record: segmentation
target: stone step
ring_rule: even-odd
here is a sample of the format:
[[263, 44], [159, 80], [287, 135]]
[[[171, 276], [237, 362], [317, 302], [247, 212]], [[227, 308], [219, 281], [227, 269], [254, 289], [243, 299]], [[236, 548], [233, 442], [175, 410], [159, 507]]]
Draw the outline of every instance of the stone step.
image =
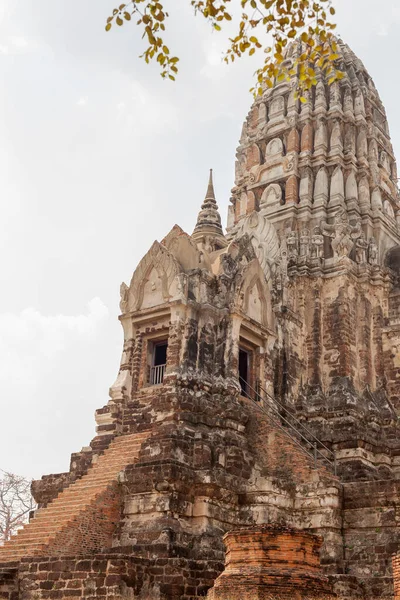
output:
[[86, 510], [90, 508], [99, 496], [115, 484], [118, 474], [124, 467], [137, 461], [143, 441], [149, 436], [149, 432], [140, 432], [142, 433], [124, 435], [114, 439], [103, 453], [99, 455], [95, 463], [89, 468], [87, 473], [59, 493], [47, 506], [36, 511], [34, 519], [22, 529], [18, 531], [17, 535], [0, 547], [0, 562], [8, 563], [26, 556], [42, 554], [48, 545], [57, 539], [58, 535], [80, 517]]

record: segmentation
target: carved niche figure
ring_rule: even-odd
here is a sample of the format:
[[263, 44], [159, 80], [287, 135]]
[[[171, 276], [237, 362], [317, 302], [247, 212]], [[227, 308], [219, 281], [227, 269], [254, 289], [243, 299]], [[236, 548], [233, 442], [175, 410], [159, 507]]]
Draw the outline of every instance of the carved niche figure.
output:
[[374, 238], [375, 237], [371, 237], [369, 241], [368, 250], [368, 260], [369, 264], [373, 265], [377, 265], [378, 263], [378, 247]]
[[391, 172], [391, 170], [389, 158], [387, 153], [383, 150], [382, 150], [380, 154], [380, 163], [387, 173], [390, 174]]
[[350, 124], [347, 124], [346, 127], [345, 132], [345, 136], [344, 147], [345, 153], [355, 154], [356, 148], [356, 143], [354, 126]]
[[364, 211], [369, 209], [371, 205], [370, 192], [368, 178], [364, 175], [359, 182], [358, 189], [358, 193], [361, 210]]
[[305, 227], [300, 234], [300, 251], [299, 253], [300, 257], [307, 257], [309, 254], [310, 239], [309, 230]]
[[355, 97], [354, 107], [354, 111], [356, 116], [360, 115], [365, 116], [365, 109], [364, 98], [361, 89], [359, 89]]
[[317, 128], [315, 135], [314, 145], [315, 151], [320, 150], [326, 150], [328, 145], [328, 140], [326, 124], [323, 120], [319, 120]]
[[267, 110], [266, 106], [262, 101], [259, 106], [259, 113], [258, 117], [260, 123], [261, 121], [263, 125], [267, 120]]
[[209, 253], [212, 253], [213, 251], [213, 247], [211, 241], [210, 236], [205, 236], [204, 246], [204, 250]]
[[265, 208], [267, 207], [280, 205], [282, 198], [282, 190], [278, 184], [271, 184], [263, 191], [260, 202], [260, 208]]
[[340, 85], [336, 82], [329, 86], [330, 103], [330, 107], [331, 111], [334, 107], [341, 108], [341, 96], [339, 86]]
[[284, 99], [282, 96], [278, 96], [272, 100], [271, 105], [270, 103], [269, 114], [271, 119], [278, 118], [284, 115], [284, 107], [285, 109]]
[[395, 217], [395, 215], [394, 210], [391, 204], [388, 200], [384, 200], [383, 205], [383, 210], [390, 218], [394, 219]]
[[278, 155], [282, 155], [283, 153], [283, 146], [282, 142], [280, 138], [274, 138], [268, 142], [266, 149], [265, 154], [266, 161], [268, 157]]
[[365, 127], [361, 127], [358, 134], [357, 139], [357, 157], [360, 158], [367, 157], [368, 151], [367, 136], [366, 129]]
[[343, 149], [343, 145], [341, 131], [340, 124], [338, 119], [335, 119], [333, 128], [332, 129], [331, 137], [330, 142], [330, 148], [332, 152], [341, 152]]
[[321, 228], [323, 235], [332, 238], [331, 244], [333, 252], [335, 258], [340, 258], [348, 256], [354, 245], [354, 240], [359, 236], [361, 227], [359, 219], [355, 225], [350, 224], [346, 210], [341, 209], [335, 215], [333, 224], [329, 224], [324, 221], [321, 221]]
[[356, 262], [359, 264], [365, 264], [367, 261], [367, 257], [368, 243], [366, 240], [363, 232], [361, 232], [360, 236], [356, 241], [355, 246], [356, 244]]
[[298, 251], [298, 239], [297, 232], [293, 230], [287, 234], [286, 239], [287, 251], [288, 257], [289, 259], [293, 259], [297, 257]]
[[320, 80], [317, 84], [316, 88], [315, 99], [315, 109], [320, 108], [326, 109], [327, 105], [326, 94], [325, 86], [322, 80]]
[[323, 236], [319, 227], [318, 226], [314, 228], [313, 233], [311, 240], [311, 257], [314, 258], [319, 259], [323, 257], [323, 248], [324, 240]]
[[376, 139], [374, 139], [374, 138], [370, 140], [369, 147], [369, 157], [370, 161], [372, 161], [377, 162], [378, 158], [378, 145]]
[[271, 277], [271, 268], [278, 258], [279, 254], [279, 240], [274, 225], [261, 213], [255, 211], [243, 219], [239, 222], [234, 231], [234, 239], [237, 244], [245, 235], [250, 239], [254, 252], [258, 259], [268, 282]]
[[344, 112], [346, 116], [348, 116], [346, 115], [352, 116], [354, 112], [353, 99], [351, 89], [348, 85], [346, 89], [344, 97]]
[[128, 301], [129, 289], [127, 285], [123, 282], [122, 282], [120, 286], [120, 302], [119, 306], [122, 313], [126, 312], [128, 305]]
[[305, 90], [304, 93], [303, 97], [304, 97], [306, 101], [300, 104], [300, 111], [303, 116], [305, 115], [307, 116], [310, 112], [311, 109], [310, 104], [311, 99], [309, 90]]

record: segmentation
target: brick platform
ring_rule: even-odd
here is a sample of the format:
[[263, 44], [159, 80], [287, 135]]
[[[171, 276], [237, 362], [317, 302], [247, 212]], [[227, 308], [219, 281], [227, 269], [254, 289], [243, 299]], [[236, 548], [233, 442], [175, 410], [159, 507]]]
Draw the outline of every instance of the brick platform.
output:
[[319, 555], [322, 539], [307, 532], [272, 526], [259, 526], [246, 529], [232, 531], [225, 535], [224, 540], [226, 547], [226, 563], [224, 572], [218, 577], [213, 588], [208, 595], [209, 600], [327, 600], [336, 598], [326, 578], [322, 574]]

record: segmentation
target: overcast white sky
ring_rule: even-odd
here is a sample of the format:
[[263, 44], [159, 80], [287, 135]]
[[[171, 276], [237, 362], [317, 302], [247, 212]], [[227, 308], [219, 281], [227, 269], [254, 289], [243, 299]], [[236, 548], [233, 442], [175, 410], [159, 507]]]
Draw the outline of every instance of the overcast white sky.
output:
[[[94, 410], [108, 402], [108, 389], [115, 378], [121, 354], [122, 329], [118, 321], [119, 286], [122, 280], [129, 283], [133, 270], [154, 239], [161, 239], [176, 222], [191, 233], [205, 191], [209, 167], [214, 169], [216, 191], [224, 222], [234, 175], [234, 157], [242, 123], [251, 103], [252, 74], [259, 61], [247, 60], [228, 68], [219, 59], [224, 46], [223, 33], [212, 33], [205, 22], [193, 17], [189, 1], [165, 0], [172, 15], [177, 4], [180, 12], [171, 22], [168, 43], [181, 58], [179, 80], [174, 84], [162, 81], [155, 66], [149, 68], [137, 58], [143, 45], [133, 24], [105, 34], [104, 23], [116, 3], [111, 0], [2, 0], [0, 8], [0, 248], [1, 274], [0, 313], [0, 468], [31, 477], [68, 470], [70, 453], [78, 450], [94, 436]], [[400, 150], [399, 70], [400, 50], [400, 0], [338, 0], [338, 32], [363, 61], [373, 77], [387, 109], [394, 148]]]

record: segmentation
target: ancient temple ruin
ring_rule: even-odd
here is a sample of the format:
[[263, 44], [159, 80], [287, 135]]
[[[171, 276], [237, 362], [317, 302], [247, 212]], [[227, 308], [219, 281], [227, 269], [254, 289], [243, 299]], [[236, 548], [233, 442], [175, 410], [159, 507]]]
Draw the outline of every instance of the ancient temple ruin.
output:
[[[224, 234], [211, 179], [192, 235], [175, 225], [162, 241], [155, 241], [136, 268], [129, 286], [122, 283], [120, 308], [124, 342], [120, 369], [107, 404], [96, 412], [97, 434], [88, 447], [72, 455], [70, 471], [36, 480], [32, 488], [39, 507], [29, 525], [0, 549], [0, 599], [17, 600], [76, 598], [124, 598], [193, 600], [206, 595], [213, 600], [268, 598], [380, 600], [394, 598], [392, 558], [399, 550], [400, 476], [400, 207], [396, 167], [385, 111], [370, 75], [348, 46], [339, 41], [338, 67], [345, 73], [343, 79], [329, 86], [320, 73], [306, 103], [295, 100], [295, 81], [277, 84], [256, 100], [244, 124], [239, 146], [227, 230]], [[286, 51], [288, 65], [301, 50], [297, 42]]]

